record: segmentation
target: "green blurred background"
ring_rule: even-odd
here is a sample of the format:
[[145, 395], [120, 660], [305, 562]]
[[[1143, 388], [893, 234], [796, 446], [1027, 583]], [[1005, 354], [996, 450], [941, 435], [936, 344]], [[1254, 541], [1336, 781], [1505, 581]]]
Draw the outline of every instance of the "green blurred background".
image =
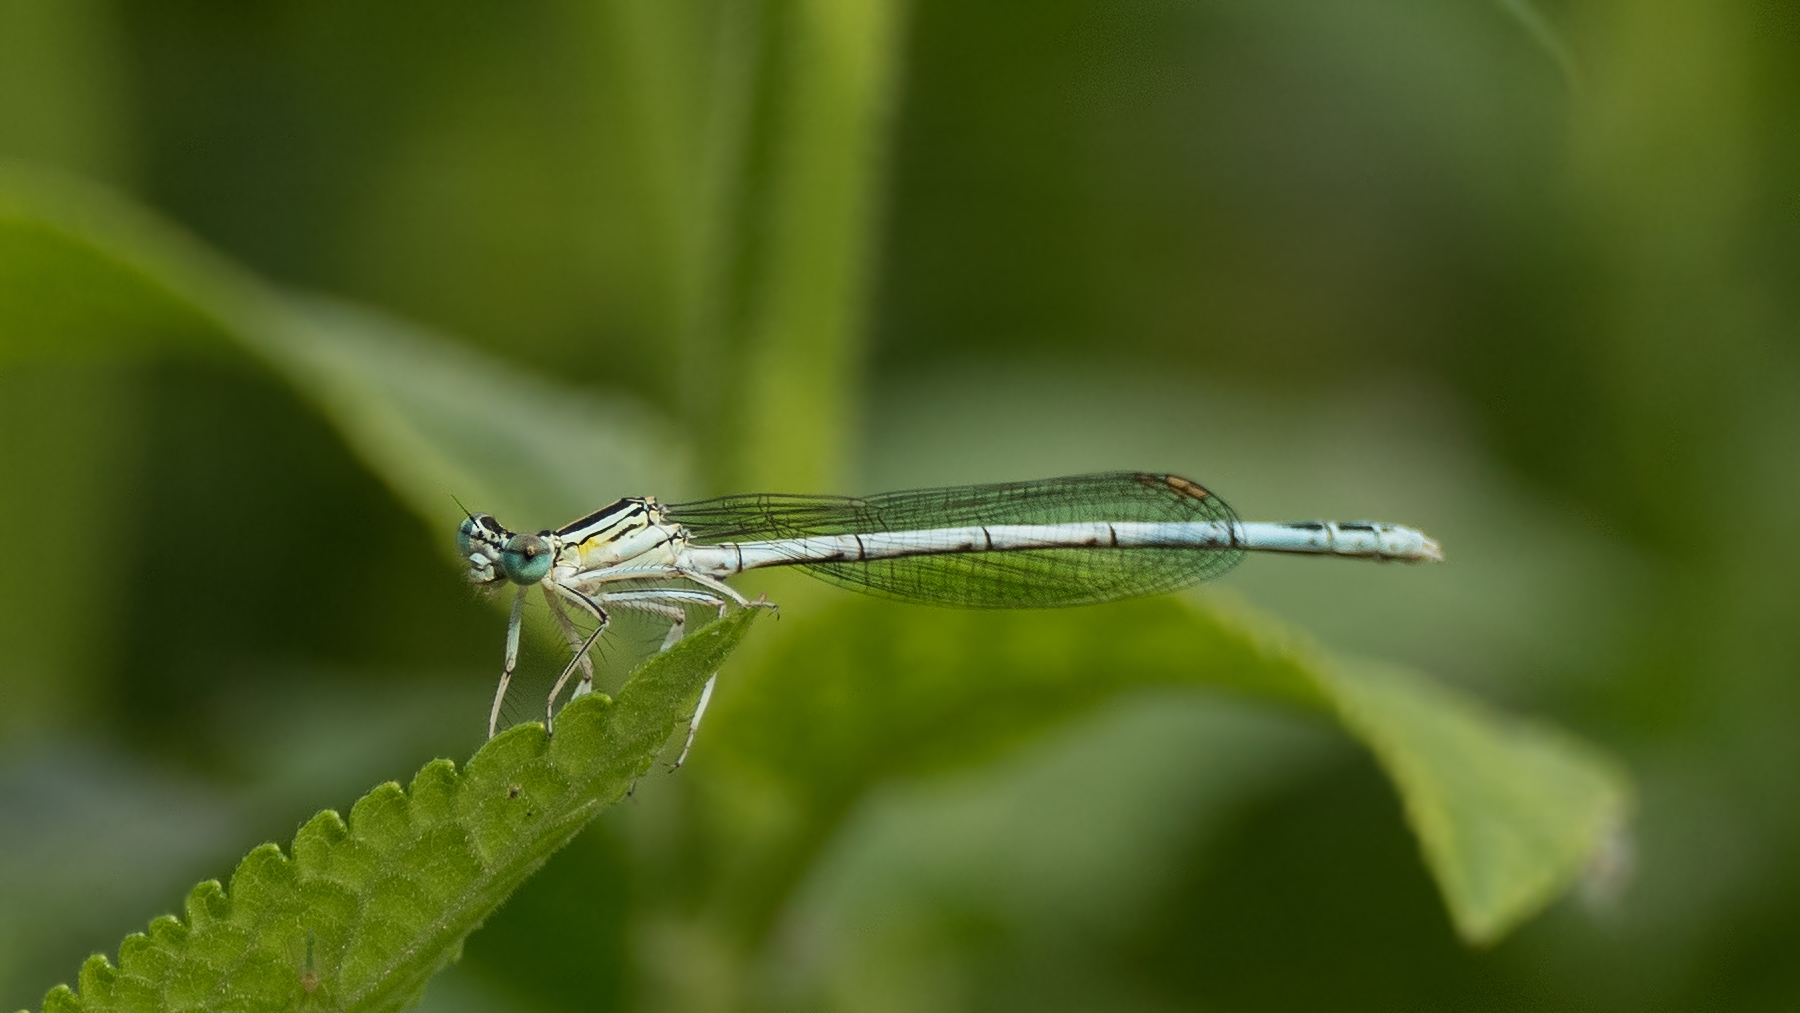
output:
[[[1639, 781], [1634, 843], [1614, 869], [1492, 949], [1459, 944], [1376, 765], [1318, 724], [1222, 697], [1141, 693], [929, 776], [896, 778], [865, 794], [760, 927], [731, 942], [708, 920], [706, 820], [706, 737], [682, 775], [652, 778], [533, 880], [427, 994], [429, 1009], [789, 1009], [1792, 1008], [1800, 1003], [1800, 734], [1800, 524], [1800, 5], [1791, 0], [1368, 0], [1049, 2], [436, 3], [0, 0], [0, 155], [110, 185], [272, 283], [377, 307], [680, 431], [696, 467], [666, 468], [665, 497], [762, 487], [846, 491], [1131, 467], [1179, 471], [1205, 481], [1249, 518], [1372, 517], [1426, 527], [1452, 560], [1435, 571], [1252, 559], [1215, 593], [1283, 617], [1337, 651], [1405, 661], [1507, 708], [1545, 716], [1620, 755]], [[245, 356], [174, 352], [166, 342], [126, 355], [33, 355], [0, 362], [0, 520], [11, 533], [0, 591], [0, 1009], [24, 1006], [256, 844], [436, 755], [465, 756], [478, 742], [504, 616], [469, 595], [446, 551], [450, 528], [424, 523], [290, 386]], [[839, 593], [780, 584], [787, 632]]]

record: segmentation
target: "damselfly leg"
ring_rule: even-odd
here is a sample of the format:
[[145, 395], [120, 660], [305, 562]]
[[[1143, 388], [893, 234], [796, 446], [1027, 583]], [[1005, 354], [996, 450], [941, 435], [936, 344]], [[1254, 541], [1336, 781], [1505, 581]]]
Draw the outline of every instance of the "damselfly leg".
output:
[[[692, 748], [699, 727], [711, 698], [718, 675], [716, 671], [709, 675], [690, 718], [682, 750], [670, 768], [671, 772], [680, 768], [685, 762]], [[707, 602], [715, 607], [719, 618], [723, 619], [728, 609], [725, 600], [706, 593], [674, 589], [674, 594], [679, 595], [682, 600]], [[660, 649], [665, 652], [685, 635], [685, 620], [671, 626]], [[666, 590], [659, 592], [621, 592], [619, 596], [641, 594], [659, 596], [670, 593]]]
[[[610, 616], [604, 608], [587, 595], [575, 589], [559, 583], [551, 585], [555, 590], [586, 610], [595, 620], [596, 626], [592, 633], [581, 643], [560, 674], [549, 693], [546, 703], [546, 733], [552, 733], [556, 702], [571, 675], [579, 667], [585, 668], [586, 676], [585, 680], [591, 687], [592, 671], [589, 652], [609, 626]], [[556, 605], [553, 601], [552, 608], [556, 611]]]
[[506, 632], [503, 669], [491, 708], [488, 735], [490, 739], [496, 734], [498, 720], [505, 696], [517, 664], [525, 599], [530, 587], [520, 587], [515, 596]]
[[[687, 615], [685, 605], [696, 604], [712, 608], [722, 619], [728, 608], [726, 600], [708, 592], [677, 588], [666, 588], [606, 592], [590, 595], [562, 584], [556, 584], [555, 591], [579, 606], [596, 621], [596, 629], [584, 639], [550, 589], [545, 592], [553, 613], [570, 644], [572, 655], [553, 686], [546, 701], [546, 731], [553, 732], [556, 703], [568, 681], [579, 667], [584, 676], [570, 696], [571, 701], [593, 691], [592, 650], [611, 623], [605, 604], [645, 613], [669, 620], [670, 626], [658, 650], [666, 651], [685, 635]], [[690, 722], [686, 746], [676, 764], [684, 762], [710, 694], [713, 673]]]
[[679, 769], [685, 762], [694, 744], [700, 724], [710, 701], [719, 674], [715, 671], [708, 678], [703, 687], [695, 709], [691, 716], [682, 750], [669, 769], [671, 773]]
[[592, 658], [583, 648], [585, 637], [576, 627], [556, 595], [546, 591], [545, 596], [554, 620], [563, 633], [572, 655], [579, 664], [583, 675], [571, 697], [572, 699], [591, 691], [594, 675]]
[[[719, 618], [724, 618], [728, 607], [724, 599], [706, 592], [672, 588], [650, 590], [613, 592], [601, 595], [601, 600], [624, 607], [638, 607], [672, 601], [707, 605], [715, 609]], [[701, 691], [695, 710], [691, 714], [682, 750], [670, 770], [680, 769], [691, 750], [714, 688], [718, 672], [713, 672], [708, 678]], [[684, 610], [674, 609], [677, 615], [666, 634], [658, 653], [666, 651], [683, 638], [686, 628]], [[761, 602], [747, 603], [752, 606], [766, 604]]]

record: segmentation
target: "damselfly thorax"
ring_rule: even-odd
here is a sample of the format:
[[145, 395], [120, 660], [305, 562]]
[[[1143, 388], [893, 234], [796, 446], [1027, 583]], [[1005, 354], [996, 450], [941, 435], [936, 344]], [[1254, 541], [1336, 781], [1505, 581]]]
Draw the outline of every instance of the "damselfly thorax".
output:
[[[1369, 522], [1245, 522], [1199, 483], [1169, 474], [1121, 472], [1036, 481], [896, 492], [862, 498], [761, 493], [666, 506], [651, 497], [623, 499], [559, 529], [530, 534], [511, 532], [486, 514], [471, 514], [461, 525], [458, 543], [476, 585], [518, 587], [508, 628], [504, 667], [489, 719], [491, 737], [516, 663], [524, 603], [529, 590], [540, 589], [572, 652], [546, 703], [546, 727], [552, 726], [557, 699], [576, 670], [583, 674], [571, 698], [592, 690], [591, 649], [611, 621], [609, 609], [634, 610], [670, 621], [663, 649], [682, 637], [690, 607], [714, 611], [768, 604], [748, 601], [724, 581], [749, 569], [793, 565], [829, 581], [867, 593], [929, 604], [978, 608], [1028, 608], [1084, 605], [1173, 590], [1222, 575], [1250, 552], [1294, 553], [1409, 562], [1442, 560], [1438, 544], [1414, 528]], [[689, 727], [688, 747], [709, 699], [714, 680], [709, 678]], [[568, 615], [572, 607], [598, 624], [585, 638]]]

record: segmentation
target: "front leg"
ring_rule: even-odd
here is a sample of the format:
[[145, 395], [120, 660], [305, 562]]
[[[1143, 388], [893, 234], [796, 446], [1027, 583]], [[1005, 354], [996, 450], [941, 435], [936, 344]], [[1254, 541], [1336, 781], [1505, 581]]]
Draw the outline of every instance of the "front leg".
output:
[[517, 664], [526, 588], [520, 588], [516, 595], [511, 611], [506, 634], [503, 669], [491, 708], [488, 735], [489, 740], [495, 736], [500, 713], [509, 684]]

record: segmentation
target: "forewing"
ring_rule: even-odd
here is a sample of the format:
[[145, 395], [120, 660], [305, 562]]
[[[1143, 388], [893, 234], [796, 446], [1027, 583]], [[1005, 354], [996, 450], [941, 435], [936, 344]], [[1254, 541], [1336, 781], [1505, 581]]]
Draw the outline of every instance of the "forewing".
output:
[[[736, 496], [671, 506], [668, 511], [700, 543], [771, 540], [830, 534], [867, 533], [1000, 524], [1048, 524], [1089, 521], [1114, 522], [1235, 521], [1229, 506], [1196, 483], [1172, 475], [1120, 472], [1024, 482], [902, 491], [861, 498], [767, 494]], [[1052, 607], [1088, 604], [1168, 591], [1217, 576], [1234, 566], [1243, 555], [1239, 550], [1203, 548], [1121, 548], [1083, 547], [912, 556], [856, 562], [799, 564], [822, 579], [868, 593], [915, 602], [977, 608]]]

